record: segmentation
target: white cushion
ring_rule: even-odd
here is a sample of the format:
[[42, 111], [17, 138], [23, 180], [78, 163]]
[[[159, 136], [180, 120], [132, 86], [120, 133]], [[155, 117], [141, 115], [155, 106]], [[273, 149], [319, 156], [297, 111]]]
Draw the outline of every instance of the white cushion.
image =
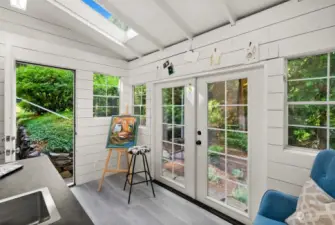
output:
[[284, 221], [290, 225], [335, 225], [335, 200], [319, 187], [312, 179], [311, 179], [305, 183], [303, 187], [301, 195], [299, 197], [296, 212]]
[[141, 146], [134, 146], [128, 149], [128, 153], [135, 154], [144, 154], [151, 151], [151, 149], [147, 146], [143, 145]]

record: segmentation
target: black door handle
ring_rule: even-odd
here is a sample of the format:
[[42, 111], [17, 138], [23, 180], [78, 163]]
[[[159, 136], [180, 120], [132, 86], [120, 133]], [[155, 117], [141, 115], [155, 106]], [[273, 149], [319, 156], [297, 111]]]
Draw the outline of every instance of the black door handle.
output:
[[196, 143], [196, 145], [201, 145], [201, 141], [199, 140], [197, 140]]

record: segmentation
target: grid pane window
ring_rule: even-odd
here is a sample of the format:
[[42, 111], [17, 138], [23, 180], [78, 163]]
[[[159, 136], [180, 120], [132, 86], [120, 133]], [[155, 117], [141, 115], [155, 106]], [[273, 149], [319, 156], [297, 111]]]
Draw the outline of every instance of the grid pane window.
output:
[[140, 126], [146, 126], [146, 85], [136, 85], [138, 86], [133, 86], [133, 113], [134, 115], [139, 117], [140, 119]]
[[110, 76], [97, 73], [93, 75], [93, 117], [109, 117], [115, 115], [119, 115], [119, 82], [120, 78], [115, 76]]
[[334, 136], [335, 122], [334, 116], [335, 112], [334, 89], [335, 91], [335, 52], [331, 53], [289, 60], [288, 63], [287, 86], [288, 136], [288, 145], [319, 150], [334, 148], [335, 144]]
[[248, 120], [248, 82], [247, 78], [209, 83], [207, 84], [208, 97], [207, 140], [208, 149], [207, 154], [207, 193], [208, 197], [220, 202], [224, 205], [228, 205], [235, 208], [240, 211], [246, 213], [248, 212]]
[[185, 100], [184, 90], [184, 86], [180, 86], [182, 87], [164, 88], [162, 90], [162, 103], [163, 101], [162, 110], [163, 117], [162, 124], [162, 131], [163, 135], [162, 140], [162, 150], [163, 148], [162, 157], [162, 176], [168, 178], [181, 185], [185, 185], [184, 163], [185, 143], [185, 128], [184, 123], [185, 119], [184, 110], [185, 108], [184, 104]]

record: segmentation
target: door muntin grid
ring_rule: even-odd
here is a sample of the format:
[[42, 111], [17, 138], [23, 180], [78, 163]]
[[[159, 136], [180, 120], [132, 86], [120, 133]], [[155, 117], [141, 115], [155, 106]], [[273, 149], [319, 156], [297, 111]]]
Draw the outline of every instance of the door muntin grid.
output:
[[161, 176], [176, 183], [177, 185], [185, 186], [185, 127], [185, 89], [184, 85], [179, 87], [165, 88], [162, 89], [162, 122], [161, 120], [162, 128], [162, 155]]
[[211, 199], [220, 204], [232, 207], [243, 213], [248, 214], [248, 200], [249, 194], [248, 183], [248, 82], [247, 78], [215, 82], [207, 84], [207, 134], [208, 138], [207, 143], [207, 198]]

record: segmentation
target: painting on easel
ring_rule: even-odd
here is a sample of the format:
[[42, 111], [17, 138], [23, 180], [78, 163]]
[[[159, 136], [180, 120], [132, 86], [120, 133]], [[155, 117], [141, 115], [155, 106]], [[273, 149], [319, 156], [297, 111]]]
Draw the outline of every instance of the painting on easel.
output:
[[128, 148], [136, 145], [137, 138], [137, 134], [139, 123], [139, 118], [134, 116], [128, 115], [122, 115], [118, 116], [112, 116], [109, 132], [107, 139], [107, 143], [106, 148], [110, 149], [111, 148]]

